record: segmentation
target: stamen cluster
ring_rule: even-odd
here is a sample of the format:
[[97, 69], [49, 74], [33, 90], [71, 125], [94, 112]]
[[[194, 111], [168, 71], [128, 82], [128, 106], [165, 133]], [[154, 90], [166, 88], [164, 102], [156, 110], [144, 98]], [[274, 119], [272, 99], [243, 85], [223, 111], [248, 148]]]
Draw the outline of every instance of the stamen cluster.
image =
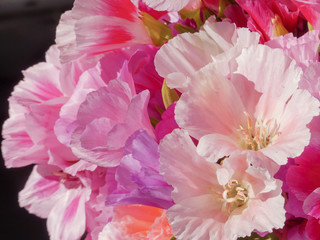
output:
[[247, 126], [240, 125], [238, 130], [236, 131], [240, 132], [240, 140], [239, 144], [242, 149], [251, 150], [257, 151], [266, 147], [274, 142], [275, 140], [281, 133], [279, 130], [280, 126], [277, 122], [277, 120], [273, 118], [268, 120], [265, 120], [261, 118], [257, 118], [254, 125], [251, 123], [253, 122], [249, 115], [245, 113], [247, 120]]
[[243, 187], [241, 183], [234, 179], [231, 179], [224, 187], [224, 191], [222, 195], [224, 201], [223, 205], [223, 209], [230, 213], [236, 209], [241, 207], [245, 205], [248, 201], [249, 200], [247, 188]]

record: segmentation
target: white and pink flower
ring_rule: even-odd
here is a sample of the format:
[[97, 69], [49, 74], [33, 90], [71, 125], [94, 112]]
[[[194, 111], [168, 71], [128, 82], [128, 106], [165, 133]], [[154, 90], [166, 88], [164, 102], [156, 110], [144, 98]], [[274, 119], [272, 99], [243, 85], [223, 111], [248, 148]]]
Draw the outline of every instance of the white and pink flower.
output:
[[[254, 152], [260, 155], [257, 165], [266, 167], [274, 174], [279, 167], [269, 166], [268, 159], [272, 159], [278, 166], [286, 163], [288, 157], [295, 157], [301, 154], [310, 139], [310, 131], [307, 126], [314, 116], [319, 115], [319, 102], [308, 91], [297, 89], [303, 72], [294, 60], [286, 56], [283, 51], [256, 44], [256, 35], [239, 29], [235, 32], [235, 26], [229, 23], [218, 23], [207, 20], [203, 31], [198, 34], [183, 34], [170, 41], [164, 47], [160, 49], [156, 57], [156, 67], [160, 75], [166, 78], [169, 87], [177, 88], [182, 94], [175, 108], [175, 118], [178, 125], [187, 131], [193, 137], [199, 140], [198, 153], [215, 162], [237, 150]], [[222, 28], [227, 29], [224, 33], [220, 34]], [[308, 108], [302, 107], [306, 105], [310, 106]]]
[[251, 231], [270, 232], [275, 228], [281, 228], [284, 224], [285, 218], [284, 199], [281, 195], [281, 182], [271, 177], [267, 170], [250, 166], [248, 158], [254, 157], [246, 153], [234, 153], [227, 159], [223, 160], [222, 166], [199, 155], [196, 147], [186, 131], [177, 129], [164, 138], [160, 144], [160, 169], [168, 183], [174, 187], [172, 194], [175, 204], [167, 210], [167, 216], [175, 237], [186, 240], [191, 239], [195, 240], [216, 239], [234, 239], [251, 235]]

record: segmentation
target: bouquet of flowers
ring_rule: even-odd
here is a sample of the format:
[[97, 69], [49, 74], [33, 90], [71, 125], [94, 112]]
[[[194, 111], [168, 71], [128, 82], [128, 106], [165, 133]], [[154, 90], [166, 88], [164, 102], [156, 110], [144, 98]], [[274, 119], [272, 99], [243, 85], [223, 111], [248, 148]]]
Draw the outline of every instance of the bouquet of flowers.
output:
[[56, 33], [56, 44], [47, 51], [46, 60], [24, 71], [24, 78], [15, 88], [9, 100], [9, 117], [3, 127], [2, 153], [7, 168], [34, 165], [33, 170], [24, 188], [19, 194], [19, 204], [31, 213], [47, 220], [48, 235], [54, 240], [96, 239], [143, 240], [174, 240], [295, 239], [320, 240], [320, 70], [319, 53], [320, 3], [316, 0], [75, 0], [73, 8], [62, 15]]

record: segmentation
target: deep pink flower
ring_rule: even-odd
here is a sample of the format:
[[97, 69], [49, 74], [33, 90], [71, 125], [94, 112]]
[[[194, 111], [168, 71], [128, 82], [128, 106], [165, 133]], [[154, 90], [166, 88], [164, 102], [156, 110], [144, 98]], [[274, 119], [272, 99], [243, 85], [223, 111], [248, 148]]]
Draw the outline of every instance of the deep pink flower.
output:
[[231, 21], [231, 22], [236, 24], [237, 27], [247, 27], [247, 24], [249, 16], [245, 12], [240, 6], [233, 4], [231, 4], [227, 6], [224, 11], [224, 15], [226, 16], [225, 21]]
[[[305, 215], [304, 217], [307, 221], [305, 229], [307, 235], [312, 239], [318, 239], [320, 235], [319, 227], [320, 213], [320, 194], [319, 196], [320, 186], [319, 182], [320, 180], [320, 175], [319, 150], [319, 146], [313, 146], [311, 145], [306, 148], [302, 155], [295, 159], [295, 165], [290, 165], [286, 177], [286, 183], [294, 196], [299, 202], [295, 207], [297, 208], [301, 208]], [[295, 201], [289, 196], [288, 202]]]

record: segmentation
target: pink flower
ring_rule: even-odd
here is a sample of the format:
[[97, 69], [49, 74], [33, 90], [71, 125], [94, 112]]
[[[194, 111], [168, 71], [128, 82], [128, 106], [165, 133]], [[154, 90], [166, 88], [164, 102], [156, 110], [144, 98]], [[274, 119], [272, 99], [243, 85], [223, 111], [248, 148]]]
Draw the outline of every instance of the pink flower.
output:
[[76, 59], [85, 57], [93, 61], [101, 56], [101, 54], [112, 50], [139, 44], [152, 44], [151, 39], [139, 15], [138, 10], [134, 4], [129, 0], [76, 0], [73, 9], [63, 14], [57, 29], [56, 41], [61, 53], [61, 59], [63, 63], [75, 60]]
[[119, 80], [111, 80], [106, 87], [102, 87], [97, 90], [92, 92], [87, 95], [85, 101], [80, 106], [77, 115], [77, 119], [76, 126], [71, 136], [70, 146], [74, 154], [81, 159], [105, 167], [112, 167], [118, 165], [123, 155], [123, 148], [128, 137], [137, 130], [144, 129], [152, 136], [154, 136], [154, 131], [152, 127], [148, 116], [147, 109], [149, 97], [148, 91], [143, 91], [136, 95], [132, 90], [127, 83]]
[[15, 88], [9, 100], [9, 118], [5, 123], [3, 127], [2, 134], [4, 139], [2, 143], [2, 152], [7, 167], [19, 167], [37, 163], [47, 163], [50, 159], [51, 152], [58, 150], [60, 156], [68, 156], [67, 159], [74, 160], [71, 151], [58, 142], [54, 135], [53, 130], [54, 123], [58, 116], [60, 108], [67, 100], [60, 86], [59, 77], [61, 67], [57, 60], [59, 52], [55, 46], [49, 49], [46, 55], [47, 62], [40, 63], [24, 71], [24, 79]]
[[138, 93], [144, 90], [148, 89], [150, 93], [150, 100], [148, 104], [148, 114], [155, 119], [160, 119], [160, 115], [157, 108], [164, 108], [161, 96], [162, 79], [155, 70], [153, 63], [153, 59], [157, 49], [151, 46], [139, 46], [141, 47], [130, 48], [109, 52], [104, 55], [104, 57], [99, 60], [96, 65], [83, 72], [76, 86], [72, 90], [70, 98], [62, 107], [60, 112], [60, 116], [55, 125], [55, 133], [60, 142], [70, 147], [71, 136], [76, 126], [77, 115], [80, 105], [86, 98], [87, 94], [96, 90], [102, 87], [106, 87], [109, 82], [117, 78], [124, 82], [128, 83], [133, 93], [136, 92]]
[[[229, 155], [236, 150], [253, 151], [260, 155], [258, 165], [267, 164], [269, 158], [279, 165], [285, 164], [288, 157], [295, 157], [301, 154], [310, 139], [310, 132], [306, 125], [319, 113], [319, 102], [308, 91], [298, 89], [298, 85], [302, 75], [302, 71], [293, 60], [285, 56], [283, 51], [255, 44], [249, 47], [248, 42], [242, 40], [247, 33], [247, 38], [252, 35], [238, 29], [238, 35], [231, 29], [233, 25], [226, 23], [219, 23], [209, 22], [204, 27], [205, 32], [197, 34], [185, 34], [177, 37], [160, 49], [156, 57], [156, 67], [161, 76], [165, 76], [169, 85], [183, 92], [177, 104], [175, 111], [175, 119], [180, 128], [187, 130], [190, 135], [199, 140], [198, 153], [215, 162], [219, 159]], [[207, 36], [218, 36], [219, 30], [223, 27], [227, 30], [217, 42]], [[275, 166], [265, 166], [274, 174], [277, 170]], [[163, 68], [165, 58], [171, 61], [166, 60], [167, 68]], [[193, 57], [189, 57], [188, 53], [193, 53]]]
[[166, 216], [165, 215], [165, 210], [154, 207], [147, 206], [141, 205], [119, 205], [114, 207], [114, 212], [112, 221], [105, 226], [103, 230], [99, 235], [99, 240], [111, 240], [115, 239], [128, 240], [133, 240], [137, 239], [142, 240], [167, 240], [173, 235]]
[[197, 149], [186, 131], [176, 129], [161, 141], [159, 149], [160, 155], [160, 169], [168, 183], [174, 187], [172, 194], [175, 204], [167, 210], [167, 216], [175, 237], [186, 240], [191, 239], [195, 240], [210, 239], [234, 239], [250, 235], [252, 231], [271, 232], [273, 228], [281, 228], [285, 220], [284, 200], [281, 195], [281, 181], [272, 178], [266, 169], [251, 167], [247, 159], [253, 157], [248, 153], [233, 154], [227, 159], [223, 160], [222, 166], [216, 163], [212, 163], [205, 158], [197, 154]]
[[[85, 71], [81, 76], [71, 97], [62, 107], [60, 112], [60, 116], [55, 125], [55, 133], [60, 142], [71, 148], [73, 152], [78, 158], [103, 166], [114, 166], [118, 165], [123, 155], [123, 147], [128, 137], [137, 130], [144, 129], [154, 138], [154, 131], [150, 121], [149, 116], [155, 119], [161, 118], [157, 109], [164, 108], [161, 97], [162, 78], [156, 73], [153, 63], [153, 58], [158, 48], [147, 46], [142, 46], [137, 48], [108, 52], [105, 57], [99, 60], [96, 66]], [[149, 94], [152, 96], [149, 102]]]
[[[61, 106], [66, 101], [59, 86], [59, 72], [60, 66], [49, 57], [47, 62], [40, 63], [30, 68], [23, 72], [25, 78], [15, 88], [9, 100], [9, 119], [4, 123], [2, 133], [3, 138], [2, 147], [2, 153], [7, 167], [20, 167], [35, 163], [42, 163], [48, 161], [46, 152], [47, 146], [41, 143], [46, 142], [52, 146], [59, 145], [48, 132], [52, 131], [52, 123]], [[47, 52], [47, 57], [52, 55], [57, 57], [58, 53], [57, 48], [53, 47]]]
[[[47, 165], [36, 165], [27, 182], [25, 187], [19, 194], [19, 203], [21, 207], [25, 207], [29, 212], [43, 218], [47, 218], [47, 227], [51, 239], [56, 240], [67, 240], [80, 239], [86, 230], [90, 233], [95, 229], [104, 226], [108, 221], [111, 216], [111, 211], [105, 205], [105, 201], [106, 189], [103, 188], [105, 184], [104, 176], [106, 170], [100, 168], [93, 172], [82, 172], [77, 174], [77, 176], [72, 176], [62, 171], [58, 167]], [[99, 215], [103, 215], [104, 221], [99, 220]]]
[[4, 124], [2, 133], [4, 139], [2, 143], [2, 151], [5, 161], [6, 167], [17, 167], [26, 166], [32, 164], [49, 164], [58, 166], [63, 170], [71, 175], [75, 175], [77, 171], [87, 169], [95, 170], [96, 166], [90, 163], [84, 162], [79, 159], [72, 153], [71, 149], [59, 142], [54, 131], [54, 127], [59, 115], [61, 108], [69, 99], [68, 94], [62, 86], [61, 82], [65, 82], [66, 85], [74, 80], [69, 78], [63, 79], [60, 78], [61, 70], [66, 66], [61, 66], [58, 61], [59, 52], [56, 46], [52, 46], [48, 51], [46, 55], [46, 61], [38, 64], [26, 70], [24, 73], [25, 78], [16, 86], [9, 100], [10, 104], [10, 117]]

